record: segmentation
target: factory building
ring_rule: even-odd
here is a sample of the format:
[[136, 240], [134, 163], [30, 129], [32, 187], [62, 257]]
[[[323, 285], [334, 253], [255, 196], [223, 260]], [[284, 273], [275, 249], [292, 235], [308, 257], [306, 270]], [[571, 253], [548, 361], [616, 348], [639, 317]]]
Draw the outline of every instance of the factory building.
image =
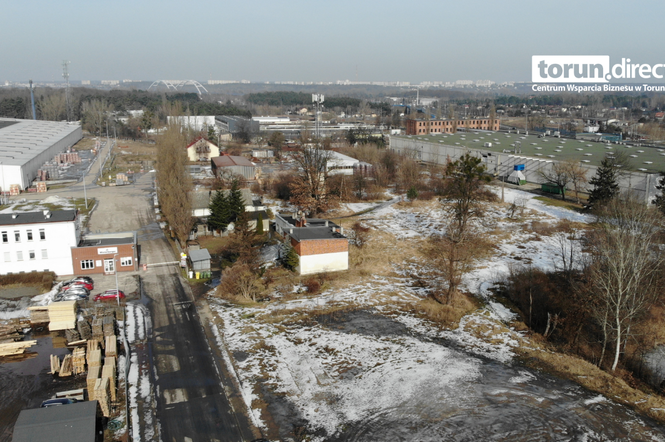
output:
[[455, 133], [459, 130], [483, 130], [498, 131], [500, 126], [500, 120], [487, 118], [474, 118], [472, 119], [462, 119], [456, 120], [444, 119], [422, 120], [414, 120], [412, 119], [406, 120], [406, 135], [421, 135], [447, 133]]
[[37, 176], [37, 172], [44, 163], [54, 158], [56, 154], [63, 152], [78, 142], [82, 137], [82, 129], [78, 123], [56, 122], [47, 121], [0, 118], [0, 187], [3, 192], [8, 192], [13, 184], [23, 190], [27, 189]]

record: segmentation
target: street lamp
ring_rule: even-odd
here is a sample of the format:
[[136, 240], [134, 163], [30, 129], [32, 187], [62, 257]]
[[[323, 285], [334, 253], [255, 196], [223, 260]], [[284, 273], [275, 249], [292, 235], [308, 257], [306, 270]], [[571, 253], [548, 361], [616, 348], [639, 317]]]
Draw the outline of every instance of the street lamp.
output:
[[120, 295], [119, 297], [118, 277], [118, 270], [117, 265], [116, 258], [118, 255], [118, 253], [116, 253], [113, 258], [116, 286], [116, 293], [117, 305], [120, 306], [120, 301], [119, 303]]

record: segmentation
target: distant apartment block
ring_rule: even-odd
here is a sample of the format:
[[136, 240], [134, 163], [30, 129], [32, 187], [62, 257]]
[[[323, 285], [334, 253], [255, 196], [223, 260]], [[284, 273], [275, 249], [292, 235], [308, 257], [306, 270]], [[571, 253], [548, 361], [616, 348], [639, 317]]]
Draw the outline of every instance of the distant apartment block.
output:
[[451, 120], [447, 119], [435, 120], [406, 120], [406, 135], [420, 135], [444, 133], [454, 133], [454, 128], [461, 129], [467, 128], [471, 130], [485, 130], [498, 131], [500, 126], [500, 120], [495, 118], [492, 125], [490, 118], [478, 118], [474, 119], [467, 119]]

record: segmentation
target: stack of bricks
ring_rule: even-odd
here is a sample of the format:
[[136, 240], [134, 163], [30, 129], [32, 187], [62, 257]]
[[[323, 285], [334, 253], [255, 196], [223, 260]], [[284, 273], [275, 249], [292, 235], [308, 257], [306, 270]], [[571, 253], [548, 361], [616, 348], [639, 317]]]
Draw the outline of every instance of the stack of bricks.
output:
[[41, 180], [43, 181], [38, 181], [36, 184], [37, 191], [38, 193], [42, 193], [47, 191], [47, 186], [45, 180]]
[[80, 156], [79, 156], [78, 152], [74, 152], [72, 153], [61, 153], [55, 156], [54, 159], [58, 164], [69, 163], [76, 164], [81, 162]]
[[20, 194], [21, 188], [20, 190], [20, 185], [16, 184], [11, 184], [9, 189], [10, 195], [11, 196], [16, 196]]

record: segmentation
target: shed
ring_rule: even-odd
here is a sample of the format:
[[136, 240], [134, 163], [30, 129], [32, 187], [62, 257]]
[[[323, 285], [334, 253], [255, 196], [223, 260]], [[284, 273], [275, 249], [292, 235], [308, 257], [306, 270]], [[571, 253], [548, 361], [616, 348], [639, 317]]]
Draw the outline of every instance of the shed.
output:
[[247, 159], [241, 156], [222, 155], [222, 156], [211, 158], [211, 168], [214, 175], [218, 177], [225, 173], [229, 173], [233, 175], [240, 175], [247, 180], [252, 180], [256, 179], [256, 169], [254, 164]]
[[87, 401], [73, 404], [42, 408], [22, 410], [14, 426], [12, 442], [31, 442], [41, 440], [47, 440], [51, 442], [93, 442], [97, 441], [98, 430], [101, 430], [101, 425], [98, 419], [98, 401]]
[[189, 250], [189, 258], [192, 264], [192, 270], [197, 272], [204, 271], [210, 271], [211, 265], [211, 257], [207, 249], [200, 249], [196, 250]]

